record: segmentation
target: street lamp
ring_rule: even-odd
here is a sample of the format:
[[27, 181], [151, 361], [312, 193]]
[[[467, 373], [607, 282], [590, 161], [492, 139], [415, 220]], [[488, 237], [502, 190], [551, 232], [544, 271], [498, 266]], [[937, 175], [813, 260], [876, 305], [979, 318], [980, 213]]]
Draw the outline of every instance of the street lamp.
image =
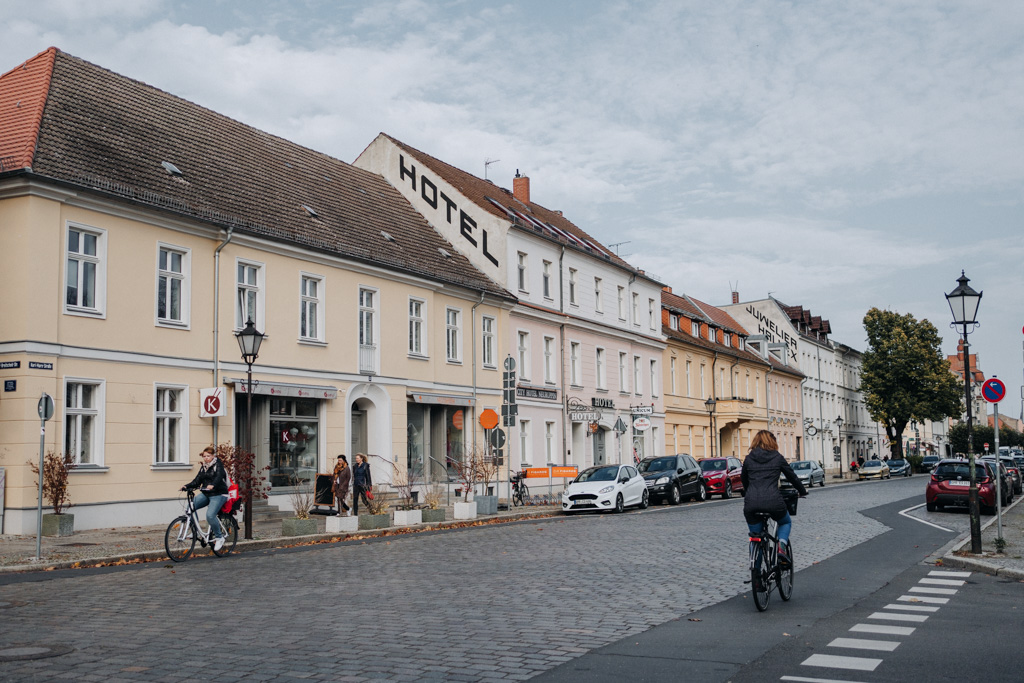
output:
[[962, 344], [964, 359], [964, 379], [965, 401], [967, 412], [967, 443], [970, 474], [969, 505], [971, 541], [972, 553], [978, 554], [982, 551], [978, 493], [973, 446], [973, 416], [971, 408], [970, 367], [970, 360], [968, 340], [968, 327], [977, 325], [976, 317], [982, 295], [971, 288], [968, 284], [969, 280], [962, 271], [961, 277], [957, 279], [958, 285], [951, 293], [945, 295], [949, 304], [953, 318], [952, 327], [962, 326]]
[[844, 422], [841, 416], [839, 416], [834, 420], [837, 427], [838, 449], [840, 468], [840, 479], [843, 479], [843, 466], [842, 447], [841, 428]]
[[711, 437], [711, 457], [715, 457], [715, 442], [716, 438], [714, 422], [714, 412], [717, 401], [712, 397], [710, 397], [704, 402], [709, 414], [710, 427], [712, 432]]
[[247, 540], [252, 539], [252, 487], [254, 479], [254, 456], [252, 448], [252, 365], [258, 357], [258, 353], [262, 342], [265, 335], [255, 328], [253, 321], [249, 317], [244, 328], [236, 334], [243, 360], [247, 366], [247, 380], [246, 391], [247, 397], [246, 432], [245, 447], [248, 454], [248, 470], [246, 474], [244, 528], [244, 536]]

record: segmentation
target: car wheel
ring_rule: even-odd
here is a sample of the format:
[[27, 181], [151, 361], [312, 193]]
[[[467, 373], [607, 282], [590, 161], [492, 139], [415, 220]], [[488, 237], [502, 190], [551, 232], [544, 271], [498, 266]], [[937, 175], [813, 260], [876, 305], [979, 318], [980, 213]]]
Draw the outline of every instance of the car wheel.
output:
[[680, 504], [682, 497], [679, 487], [673, 484], [670, 489], [668, 499], [667, 497], [667, 502], [672, 505], [676, 505]]
[[722, 496], [724, 499], [730, 499], [732, 496], [732, 487], [731, 482], [726, 481]]
[[700, 482], [696, 493], [693, 497], [695, 501], [700, 502], [705, 502], [708, 498], [708, 493], [706, 485], [702, 482]]
[[614, 511], [616, 513], [622, 513], [624, 510], [624, 504], [623, 497], [621, 493], [617, 496]]
[[929, 512], [935, 512], [937, 507], [935, 503], [933, 502], [927, 502], [926, 505], [926, 510]]
[[825, 486], [825, 480], [824, 476], [823, 476], [819, 483], [820, 488]]
[[644, 490], [642, 495], [641, 502], [639, 506], [642, 510], [646, 509], [650, 506], [650, 501], [649, 492], [646, 490]]

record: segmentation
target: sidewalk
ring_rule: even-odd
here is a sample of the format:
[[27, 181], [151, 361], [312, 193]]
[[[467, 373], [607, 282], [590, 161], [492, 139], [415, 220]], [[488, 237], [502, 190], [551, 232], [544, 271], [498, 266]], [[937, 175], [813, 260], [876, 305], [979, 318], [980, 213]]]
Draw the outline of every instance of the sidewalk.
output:
[[[71, 537], [43, 537], [41, 543], [41, 561], [33, 561], [36, 549], [36, 535], [0, 535], [0, 573], [35, 571], [142, 563], [167, 559], [164, 547], [164, 536], [167, 524], [157, 526], [131, 527], [77, 531]], [[473, 520], [453, 520], [453, 508], [447, 508], [447, 522], [346, 533], [325, 533], [326, 515], [310, 515], [318, 521], [319, 534], [296, 537], [282, 537], [280, 520], [253, 523], [253, 540], [245, 541], [243, 518], [239, 514], [239, 537], [236, 552], [374, 537], [446, 528], [456, 528], [550, 516], [558, 512], [556, 506], [528, 506], [492, 515], [483, 515]], [[203, 548], [197, 543], [194, 556], [212, 555], [210, 548]]]
[[1002, 535], [1006, 544], [1002, 553], [996, 552], [997, 529], [995, 516], [982, 526], [982, 554], [974, 555], [970, 553], [970, 535], [969, 531], [955, 541], [953, 547], [941, 558], [942, 566], [968, 569], [989, 574], [1024, 580], [1024, 503], [1024, 495], [1018, 497], [1014, 503], [1002, 511]]

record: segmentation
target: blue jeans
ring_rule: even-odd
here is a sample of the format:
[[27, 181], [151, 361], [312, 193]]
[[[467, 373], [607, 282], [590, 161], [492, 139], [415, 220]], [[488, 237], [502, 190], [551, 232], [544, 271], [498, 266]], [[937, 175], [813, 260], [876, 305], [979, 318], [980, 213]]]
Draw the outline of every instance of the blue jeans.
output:
[[[788, 544], [790, 534], [792, 525], [792, 518], [787, 510], [777, 522], [777, 536], [780, 541], [784, 541]], [[762, 522], [747, 525], [751, 534], [758, 534], [762, 532]]]
[[194, 500], [194, 506], [197, 510], [207, 506], [206, 519], [210, 527], [213, 531], [215, 537], [220, 538], [224, 536], [224, 532], [219, 521], [217, 516], [223, 506], [227, 500], [227, 495], [216, 495], [208, 496], [206, 493], [198, 492]]

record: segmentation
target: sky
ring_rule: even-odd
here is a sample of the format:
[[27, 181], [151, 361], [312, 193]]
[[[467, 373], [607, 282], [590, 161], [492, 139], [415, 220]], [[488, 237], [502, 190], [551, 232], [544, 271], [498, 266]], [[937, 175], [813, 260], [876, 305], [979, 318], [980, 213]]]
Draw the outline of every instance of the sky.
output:
[[774, 297], [787, 305], [801, 305], [831, 322], [834, 340], [865, 350], [864, 314], [873, 306], [929, 319], [944, 338], [943, 352], [955, 354], [957, 337], [945, 299], [963, 270], [983, 296], [971, 345], [986, 376], [997, 375], [1008, 387], [1000, 413], [1020, 417], [1024, 348], [1022, 204], [1024, 197], [1024, 4], [993, 0], [965, 2], [897, 0], [831, 2], [747, 0], [668, 1], [560, 0], [337, 0], [193, 0], [0, 0], [0, 73], [51, 46], [350, 163], [381, 132], [509, 189], [516, 171], [530, 177], [532, 199], [566, 217], [675, 290], [714, 304]]

